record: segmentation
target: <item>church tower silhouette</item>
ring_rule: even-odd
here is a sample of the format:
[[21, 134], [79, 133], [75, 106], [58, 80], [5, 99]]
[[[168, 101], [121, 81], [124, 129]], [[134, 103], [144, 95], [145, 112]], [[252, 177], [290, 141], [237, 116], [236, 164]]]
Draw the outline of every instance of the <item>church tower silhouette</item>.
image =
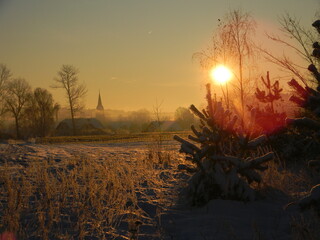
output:
[[101, 121], [104, 122], [105, 118], [104, 113], [104, 106], [103, 108], [101, 97], [100, 92], [99, 90], [98, 103], [96, 109], [96, 118]]
[[100, 92], [99, 90], [98, 104], [96, 108], [96, 110], [103, 111], [104, 109], [103, 105], [102, 104]]

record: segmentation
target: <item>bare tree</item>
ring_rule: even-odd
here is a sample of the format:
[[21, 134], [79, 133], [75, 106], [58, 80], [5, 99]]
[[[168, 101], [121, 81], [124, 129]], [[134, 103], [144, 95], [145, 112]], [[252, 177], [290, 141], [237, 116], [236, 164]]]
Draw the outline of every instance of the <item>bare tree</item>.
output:
[[57, 83], [52, 87], [57, 88], [61, 88], [65, 90], [65, 94], [70, 110], [73, 128], [73, 134], [76, 135], [75, 114], [79, 111], [84, 107], [81, 101], [86, 94], [87, 92], [86, 87], [84, 84], [80, 84], [78, 78], [77, 73], [78, 75], [78, 71], [74, 66], [70, 65], [63, 65], [58, 73], [58, 77], [53, 80]]
[[21, 137], [20, 128], [20, 122], [22, 118], [27, 101], [30, 99], [31, 93], [31, 88], [29, 84], [26, 80], [21, 78], [17, 78], [12, 80], [7, 83], [7, 88], [5, 102], [6, 100], [6, 107], [8, 111], [12, 114], [15, 120], [16, 132], [17, 139]]
[[5, 95], [6, 85], [7, 83], [10, 79], [12, 75], [10, 70], [8, 69], [6, 65], [2, 64], [0, 64], [0, 116], [2, 116], [5, 112], [6, 111], [5, 106]]
[[[234, 56], [237, 60], [238, 69], [239, 93], [240, 93], [241, 109], [242, 114], [244, 114], [244, 87], [245, 81], [244, 72], [246, 61], [253, 56], [253, 42], [251, 38], [254, 33], [255, 29], [255, 23], [251, 17], [248, 13], [243, 14], [239, 10], [231, 12], [227, 19], [228, 23], [224, 29], [224, 34], [229, 36], [229, 43], [230, 49], [234, 54]], [[247, 74], [250, 75], [250, 73]]]
[[44, 137], [48, 135], [53, 128], [55, 121], [55, 117], [57, 112], [60, 108], [59, 104], [55, 103], [54, 102], [52, 95], [48, 90], [41, 88], [36, 88], [33, 93], [27, 105], [28, 105], [25, 111], [26, 117], [26, 124], [30, 130], [33, 136], [37, 136]]
[[156, 98], [156, 102], [154, 106], [153, 107], [153, 120], [156, 125], [155, 128], [156, 126], [156, 131], [160, 133], [162, 129], [161, 128], [162, 123], [164, 120], [162, 114], [163, 116], [162, 112], [162, 108], [163, 100], [159, 103], [157, 99]]
[[297, 64], [298, 61], [306, 63], [305, 65], [314, 64], [315, 66], [319, 66], [320, 62], [312, 57], [312, 45], [317, 39], [314, 33], [311, 29], [303, 27], [298, 19], [287, 14], [282, 16], [279, 20], [280, 25], [280, 29], [284, 35], [280, 37], [280, 36], [272, 34], [267, 33], [268, 38], [284, 47], [288, 52], [295, 53], [295, 61], [292, 60], [288, 55], [284, 54], [281, 57], [261, 47], [257, 48], [264, 53], [266, 59], [280, 67], [284, 70], [292, 74], [307, 86], [308, 86], [308, 78], [304, 77], [308, 75], [307, 68]]
[[242, 125], [244, 117], [246, 89], [251, 89], [246, 86], [252, 79], [252, 68], [248, 66], [253, 66], [253, 60], [256, 55], [256, 51], [254, 45], [253, 37], [255, 33], [256, 23], [250, 14], [241, 12], [240, 10], [235, 10], [228, 13], [222, 21], [221, 20], [216, 34], [212, 37], [212, 41], [208, 48], [202, 51], [195, 53], [192, 57], [199, 59], [201, 66], [207, 70], [218, 64], [223, 64], [228, 65], [234, 68], [233, 72], [237, 83], [233, 85], [234, 88], [239, 95], [240, 101], [240, 110], [242, 118]]

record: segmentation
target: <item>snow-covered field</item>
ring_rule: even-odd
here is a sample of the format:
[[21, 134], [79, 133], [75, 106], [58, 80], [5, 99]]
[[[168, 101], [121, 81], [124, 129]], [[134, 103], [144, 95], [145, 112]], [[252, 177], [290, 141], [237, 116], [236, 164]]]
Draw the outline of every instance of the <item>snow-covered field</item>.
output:
[[[316, 220], [308, 218], [304, 214], [304, 220], [295, 206], [284, 211], [284, 206], [291, 200], [278, 190], [271, 190], [265, 193], [265, 197], [258, 201], [246, 203], [226, 200], [212, 200], [205, 207], [197, 208], [186, 205], [185, 194], [176, 199], [175, 194], [188, 179], [188, 175], [178, 171], [177, 166], [183, 162], [183, 156], [178, 154], [179, 144], [173, 141], [163, 142], [162, 151], [170, 152], [170, 161], [166, 167], [155, 167], [152, 173], [155, 179], [148, 190], [142, 181], [141, 186], [137, 204], [141, 211], [141, 225], [136, 235], [130, 229], [129, 223], [119, 222], [116, 239], [127, 239], [137, 237], [137, 239], [222, 239], [278, 239], [307, 239], [309, 232], [305, 233], [305, 237], [295, 238], [300, 236], [300, 232], [296, 234], [297, 226], [303, 231], [311, 231]], [[7, 163], [6, 168], [19, 174], [30, 166], [32, 162], [50, 162], [57, 165], [62, 166], [64, 162], [71, 158], [84, 157], [89, 160], [133, 163], [148, 159], [152, 146], [148, 143], [90, 143], [68, 144], [52, 144], [48, 145], [34, 144], [0, 144], [0, 157], [1, 169]]]
[[[74, 156], [86, 156], [90, 158], [109, 159], [125, 159], [132, 158], [136, 159], [140, 157], [148, 151], [150, 143], [140, 142], [134, 142], [130, 143], [100, 143], [66, 144], [29, 144], [25, 143], [17, 144], [0, 144], [0, 151], [2, 162], [6, 160], [12, 161], [23, 162], [24, 159], [35, 159], [33, 160], [51, 159], [62, 160]], [[163, 143], [163, 147], [167, 150], [177, 150], [179, 147], [178, 143], [174, 141], [168, 141]]]

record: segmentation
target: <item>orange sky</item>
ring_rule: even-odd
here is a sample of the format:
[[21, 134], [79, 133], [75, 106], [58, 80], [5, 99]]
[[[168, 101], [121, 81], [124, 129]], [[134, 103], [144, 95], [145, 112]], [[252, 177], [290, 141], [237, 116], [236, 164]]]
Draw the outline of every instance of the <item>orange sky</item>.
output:
[[[241, 0], [160, 0], [89, 0], [0, 0], [0, 28], [2, 32], [0, 38], [0, 63], [6, 64], [12, 71], [15, 77], [23, 77], [34, 87], [43, 87], [49, 89], [60, 104], [65, 105], [62, 91], [49, 88], [62, 64], [72, 64], [80, 70], [79, 79], [87, 84], [88, 91], [86, 102], [86, 108], [96, 108], [99, 89], [105, 108], [112, 109], [135, 110], [143, 108], [151, 109], [157, 102], [163, 102], [162, 107], [164, 111], [173, 111], [180, 106], [186, 107], [192, 104], [200, 104], [204, 98], [204, 85], [208, 80], [207, 74], [201, 70], [198, 63], [192, 60], [192, 54], [206, 47], [218, 22], [229, 10], [240, 8], [251, 13], [258, 23], [258, 34], [262, 34], [265, 28], [273, 29], [278, 26], [277, 20], [280, 15], [287, 12], [299, 18], [304, 25], [312, 24], [315, 14], [320, 8], [319, 0], [271, 0], [267, 1]], [[274, 76], [279, 74], [274, 67], [267, 67], [274, 69]], [[263, 40], [264, 46], [270, 44]]]

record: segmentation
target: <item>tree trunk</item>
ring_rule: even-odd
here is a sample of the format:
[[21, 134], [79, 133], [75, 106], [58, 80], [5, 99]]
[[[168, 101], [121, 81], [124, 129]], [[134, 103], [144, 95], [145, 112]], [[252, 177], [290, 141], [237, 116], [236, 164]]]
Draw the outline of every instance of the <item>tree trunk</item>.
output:
[[74, 135], [76, 135], [76, 128], [75, 124], [74, 113], [73, 104], [71, 98], [69, 97], [70, 110], [72, 122], [73, 134]]
[[73, 109], [71, 109], [71, 115], [72, 121], [73, 131], [73, 135], [76, 135], [76, 129], [74, 115]]
[[19, 117], [15, 116], [15, 120], [16, 130], [16, 135], [17, 139], [20, 139], [20, 131], [18, 118]]
[[243, 81], [243, 77], [242, 56], [240, 52], [239, 53], [239, 71], [240, 87], [240, 93], [241, 109], [241, 123], [243, 129], [244, 127], [244, 96]]

